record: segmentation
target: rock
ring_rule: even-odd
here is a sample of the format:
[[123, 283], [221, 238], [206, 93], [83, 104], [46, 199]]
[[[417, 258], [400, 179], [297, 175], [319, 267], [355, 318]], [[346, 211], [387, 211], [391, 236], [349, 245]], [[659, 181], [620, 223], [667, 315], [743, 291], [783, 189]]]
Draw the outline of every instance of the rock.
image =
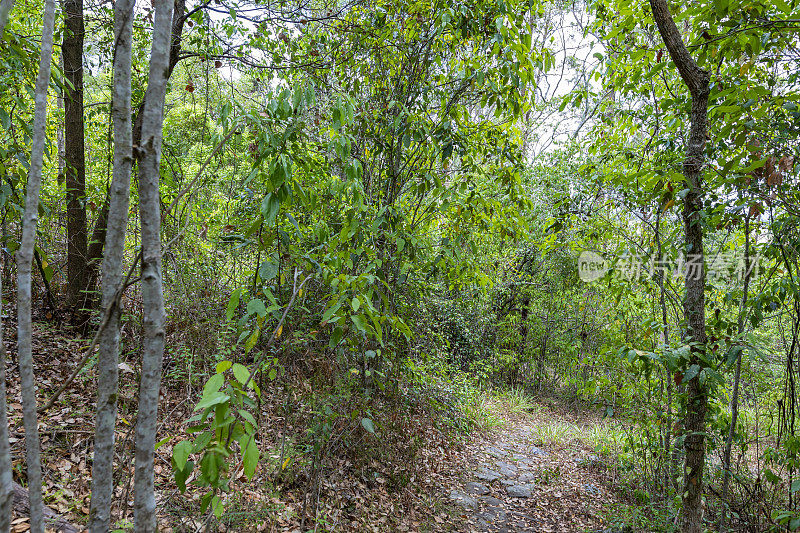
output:
[[547, 455], [547, 452], [535, 446], [532, 446], [529, 451], [529, 454], [534, 455]]
[[507, 456], [508, 452], [502, 449], [495, 446], [490, 446], [485, 450], [487, 454], [497, 458], [501, 458]]
[[470, 494], [482, 495], [486, 495], [490, 493], [489, 488], [484, 485], [480, 483], [474, 482], [468, 482], [465, 487], [466, 492]]
[[492, 524], [506, 520], [506, 512], [502, 508], [496, 507], [491, 507], [477, 514], [476, 516], [478, 519], [488, 523], [488, 524]]
[[585, 483], [583, 486], [584, 491], [588, 494], [593, 495], [600, 495], [600, 490], [598, 487], [591, 483]]
[[478, 503], [475, 498], [467, 494], [463, 493], [459, 491], [454, 490], [450, 492], [449, 498], [453, 501], [458, 505], [466, 509], [468, 508], [475, 509], [478, 507]]
[[501, 478], [502, 474], [488, 468], [483, 468], [483, 469], [475, 474], [475, 475], [479, 480], [491, 483]]
[[498, 506], [502, 506], [503, 501], [497, 498], [490, 496], [484, 496], [479, 499], [481, 504], [488, 506], [494, 507]]
[[519, 469], [515, 465], [508, 463], [498, 461], [496, 464], [500, 473], [505, 477], [513, 477], [517, 475]]
[[522, 484], [518, 485], [513, 485], [506, 487], [506, 491], [509, 497], [518, 498], [530, 498], [532, 494], [532, 486], [529, 484]]
[[537, 476], [534, 472], [523, 472], [518, 476], [518, 480], [523, 483], [527, 483], [535, 481]]

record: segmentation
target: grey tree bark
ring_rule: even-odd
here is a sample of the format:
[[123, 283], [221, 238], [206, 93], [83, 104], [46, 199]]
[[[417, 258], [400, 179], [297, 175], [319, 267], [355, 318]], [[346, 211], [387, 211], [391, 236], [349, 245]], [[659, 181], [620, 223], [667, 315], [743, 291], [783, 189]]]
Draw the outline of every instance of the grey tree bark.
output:
[[14, 0], [0, 0], [0, 38], [2, 38], [3, 34], [9, 18], [12, 8], [13, 10]]
[[[688, 192], [685, 197], [682, 215], [684, 226], [686, 251], [696, 268], [687, 272], [685, 279], [684, 313], [687, 339], [692, 343], [689, 365], [702, 365], [700, 355], [706, 348], [704, 287], [705, 283], [703, 233], [700, 216], [703, 195], [702, 176], [707, 129], [710, 74], [698, 66], [689, 53], [669, 11], [667, 0], [650, 0], [650, 5], [660, 34], [670, 55], [691, 95], [690, 129], [683, 167], [683, 172]], [[684, 424], [685, 432], [684, 447], [686, 451], [684, 466], [684, 482], [679, 529], [685, 533], [702, 533], [703, 529], [703, 474], [705, 462], [705, 422], [708, 403], [708, 390], [696, 374], [687, 384], [687, 404]]]
[[[0, 533], [4, 533], [10, 530], [11, 514], [13, 503], [12, 467], [8, 429], [6, 385], [6, 353], [3, 341], [3, 329], [1, 308], [2, 304], [2, 279], [0, 276]], [[1, 40], [14, 4], [14, 0], [0, 0], [0, 38]]]
[[102, 264], [102, 306], [109, 311], [108, 323], [100, 334], [98, 360], [98, 395], [92, 475], [92, 494], [89, 529], [93, 533], [104, 533], [110, 530], [110, 518], [113, 493], [113, 462], [117, 408], [119, 329], [120, 312], [117, 295], [118, 288], [123, 278], [124, 243], [128, 220], [131, 174], [133, 160], [132, 143], [131, 100], [131, 60], [134, 0], [118, 0], [115, 5], [114, 22], [115, 47], [114, 62], [114, 92], [112, 106], [114, 129], [114, 169], [109, 194], [108, 222], [105, 243], [105, 252]]
[[0, 533], [6, 533], [10, 530], [11, 512], [13, 506], [14, 496], [12, 481], [12, 467], [8, 429], [6, 383], [6, 352], [3, 340], [2, 308], [2, 276], [0, 276]]
[[141, 380], [139, 394], [139, 411], [137, 416], [134, 488], [134, 529], [138, 532], [156, 532], [156, 510], [153, 467], [159, 393], [164, 345], [164, 326], [165, 314], [162, 288], [160, 222], [159, 176], [165, 95], [169, 71], [169, 62], [173, 8], [173, 0], [158, 0], [154, 2], [155, 14], [148, 83], [142, 125], [141, 145], [137, 153], [139, 160], [139, 191], [142, 255], [142, 294], [144, 331]]
[[20, 246], [17, 256], [18, 264], [18, 287], [17, 291], [18, 319], [18, 356], [23, 408], [23, 419], [25, 431], [26, 459], [30, 501], [30, 533], [43, 533], [43, 506], [41, 488], [40, 444], [37, 423], [37, 411], [32, 352], [31, 289], [31, 273], [38, 219], [38, 208], [41, 185], [46, 132], [48, 87], [50, 78], [55, 10], [55, 0], [46, 0], [44, 13], [39, 70], [35, 87], [35, 107], [30, 167], [28, 176]]

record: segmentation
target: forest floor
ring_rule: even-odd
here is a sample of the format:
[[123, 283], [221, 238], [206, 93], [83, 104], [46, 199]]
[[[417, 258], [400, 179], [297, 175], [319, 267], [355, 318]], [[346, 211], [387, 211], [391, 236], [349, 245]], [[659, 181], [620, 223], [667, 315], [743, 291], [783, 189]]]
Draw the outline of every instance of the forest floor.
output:
[[625, 531], [624, 527], [609, 522], [614, 510], [625, 506], [625, 495], [621, 491], [613, 462], [596, 451], [598, 443], [593, 440], [609, 434], [609, 428], [615, 424], [589, 412], [576, 410], [550, 399], [532, 402], [526, 409], [516, 413], [500, 412], [502, 423], [497, 429], [469, 446], [468, 460], [459, 484], [450, 489], [449, 498], [455, 503], [463, 522], [459, 530], [479, 532], [572, 532]]
[[[385, 436], [397, 442], [385, 444], [384, 451], [396, 450], [396, 458], [386, 460], [380, 453], [361, 459], [352, 455], [371, 436], [365, 433], [351, 444], [351, 451], [330, 456], [327, 471], [317, 490], [317, 531], [435, 531], [580, 532], [611, 531], [614, 508], [627, 506], [611, 455], [602, 455], [620, 424], [595, 414], [584, 405], [569, 405], [557, 399], [488, 394], [483, 401], [485, 428], [455, 441], [437, 427], [436, 414], [413, 407], [404, 415], [402, 432], [393, 430], [390, 419], [397, 414], [385, 409]], [[46, 502], [54, 511], [78, 527], [86, 522], [90, 504], [91, 444], [93, 436], [94, 368], [90, 365], [40, 421]], [[253, 480], [245, 481], [231, 498], [229, 519], [217, 523], [213, 531], [300, 531], [309, 481], [303, 478], [304, 467], [298, 461], [297, 478], [276, 480], [272, 473], [282, 439], [276, 429], [281, 426], [283, 390], [276, 388], [272, 395], [264, 397], [262, 455], [267, 461]], [[160, 522], [161, 531], [194, 531], [208, 521], [196, 516], [199, 493], [180, 494], [175, 488], [170, 465], [171, 448], [185, 433], [195, 394], [186, 384], [162, 389], [164, 420], [158, 434], [166, 443], [156, 451], [156, 482], [164, 515]], [[34, 339], [34, 354], [40, 402], [49, 396], [70, 373], [89, 343], [37, 323]], [[118, 531], [128, 530], [131, 516], [132, 432], [136, 406], [136, 360], [121, 360], [119, 448], [116, 462], [121, 481], [115, 495], [122, 508], [115, 508]], [[24, 434], [16, 363], [8, 362], [11, 439], [15, 480], [24, 484]], [[6, 324], [6, 346], [8, 354], [15, 354], [14, 324]], [[27, 531], [27, 516], [16, 516], [13, 532]], [[417, 443], [413, 452], [401, 451], [410, 434]]]

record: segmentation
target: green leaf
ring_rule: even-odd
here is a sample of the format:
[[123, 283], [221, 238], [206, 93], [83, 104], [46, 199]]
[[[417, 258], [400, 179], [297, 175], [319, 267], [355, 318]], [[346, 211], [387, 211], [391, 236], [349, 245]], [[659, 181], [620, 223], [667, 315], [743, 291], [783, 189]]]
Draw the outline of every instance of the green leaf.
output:
[[274, 263], [270, 260], [266, 260], [260, 265], [258, 274], [260, 278], [264, 283], [270, 281], [275, 278], [278, 272], [278, 265]]
[[351, 320], [362, 333], [367, 333], [367, 323], [362, 315], [351, 315]]
[[370, 433], [375, 434], [375, 428], [372, 420], [368, 418], [362, 418], [361, 420], [361, 424], [365, 430], [369, 432]]
[[211, 393], [219, 391], [222, 386], [224, 382], [224, 377], [221, 373], [211, 376], [205, 385], [202, 396], [205, 397]]
[[221, 374], [230, 369], [233, 364], [231, 361], [225, 360], [218, 363], [217, 362], [216, 368], [216, 372], [217, 374]]
[[250, 436], [243, 437], [243, 441], [245, 441], [245, 447], [242, 453], [242, 456], [244, 472], [248, 479], [252, 479], [258, 463], [260, 452], [254, 437]]
[[238, 410], [239, 415], [246, 421], [250, 423], [254, 428], [257, 426], [257, 423], [254, 416], [249, 412], [243, 409], [239, 409], [241, 410]]
[[341, 300], [334, 305], [330, 307], [323, 313], [322, 320], [323, 323], [327, 323], [335, 312], [340, 309], [342, 304]]
[[242, 291], [242, 288], [237, 288], [232, 294], [227, 306], [226, 313], [227, 320], [232, 320], [234, 314], [239, 305]]
[[260, 329], [256, 328], [252, 332], [246, 341], [244, 346], [246, 353], [249, 353], [255, 345], [260, 335]]
[[181, 493], [184, 493], [186, 490], [186, 480], [191, 473], [194, 467], [194, 463], [189, 460], [184, 469], [179, 470], [175, 470], [174, 475], [175, 480], [178, 487]]
[[211, 506], [213, 513], [217, 519], [221, 518], [224, 509], [220, 496], [216, 495], [212, 497]]
[[342, 327], [337, 326], [331, 334], [329, 342], [329, 347], [333, 348], [337, 346], [340, 342], [343, 336], [344, 332]]
[[196, 405], [194, 409], [195, 411], [205, 409], [212, 406], [227, 402], [230, 398], [228, 395], [221, 392], [215, 392], [206, 397], [206, 396]]
[[239, 363], [233, 364], [233, 373], [236, 380], [243, 385], [247, 382], [250, 376], [250, 372], [247, 367]]
[[182, 471], [186, 465], [189, 455], [192, 449], [192, 445], [189, 441], [183, 440], [176, 445], [173, 449], [172, 455], [175, 466], [177, 470]]
[[7, 131], [11, 129], [11, 121], [10, 117], [7, 112], [4, 108], [0, 108], [0, 123], [3, 127]]
[[358, 297], [354, 297], [351, 302], [351, 306], [354, 312], [358, 312], [359, 307], [360, 309], [361, 302], [359, 298]]
[[764, 471], [764, 475], [765, 479], [771, 483], [776, 484], [780, 482], [781, 478], [777, 475], [770, 469], [765, 467]]
[[268, 193], [263, 200], [261, 206], [261, 211], [265, 225], [270, 225], [274, 222], [280, 206], [280, 203], [277, 197], [271, 193]]
[[247, 305], [247, 311], [248, 315], [256, 314], [260, 317], [265, 317], [267, 313], [266, 306], [262, 299], [254, 298], [249, 301]]
[[683, 377], [682, 383], [687, 383], [696, 376], [700, 372], [701, 368], [700, 366], [695, 364], [696, 365], [691, 365], [685, 373]]

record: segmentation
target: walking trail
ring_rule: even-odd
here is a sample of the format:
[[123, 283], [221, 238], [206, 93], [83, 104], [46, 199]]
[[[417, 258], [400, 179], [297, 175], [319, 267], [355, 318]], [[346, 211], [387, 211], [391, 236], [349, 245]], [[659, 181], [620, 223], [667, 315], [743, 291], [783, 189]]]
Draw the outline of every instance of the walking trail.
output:
[[540, 412], [513, 417], [499, 433], [473, 445], [467, 459], [469, 467], [460, 485], [450, 489], [449, 498], [458, 508], [464, 523], [463, 530], [473, 532], [611, 532], [622, 531], [609, 526], [603, 515], [608, 506], [620, 501], [614, 469], [581, 438], [587, 429], [604, 423], [597, 419], [580, 419], [565, 413]]

